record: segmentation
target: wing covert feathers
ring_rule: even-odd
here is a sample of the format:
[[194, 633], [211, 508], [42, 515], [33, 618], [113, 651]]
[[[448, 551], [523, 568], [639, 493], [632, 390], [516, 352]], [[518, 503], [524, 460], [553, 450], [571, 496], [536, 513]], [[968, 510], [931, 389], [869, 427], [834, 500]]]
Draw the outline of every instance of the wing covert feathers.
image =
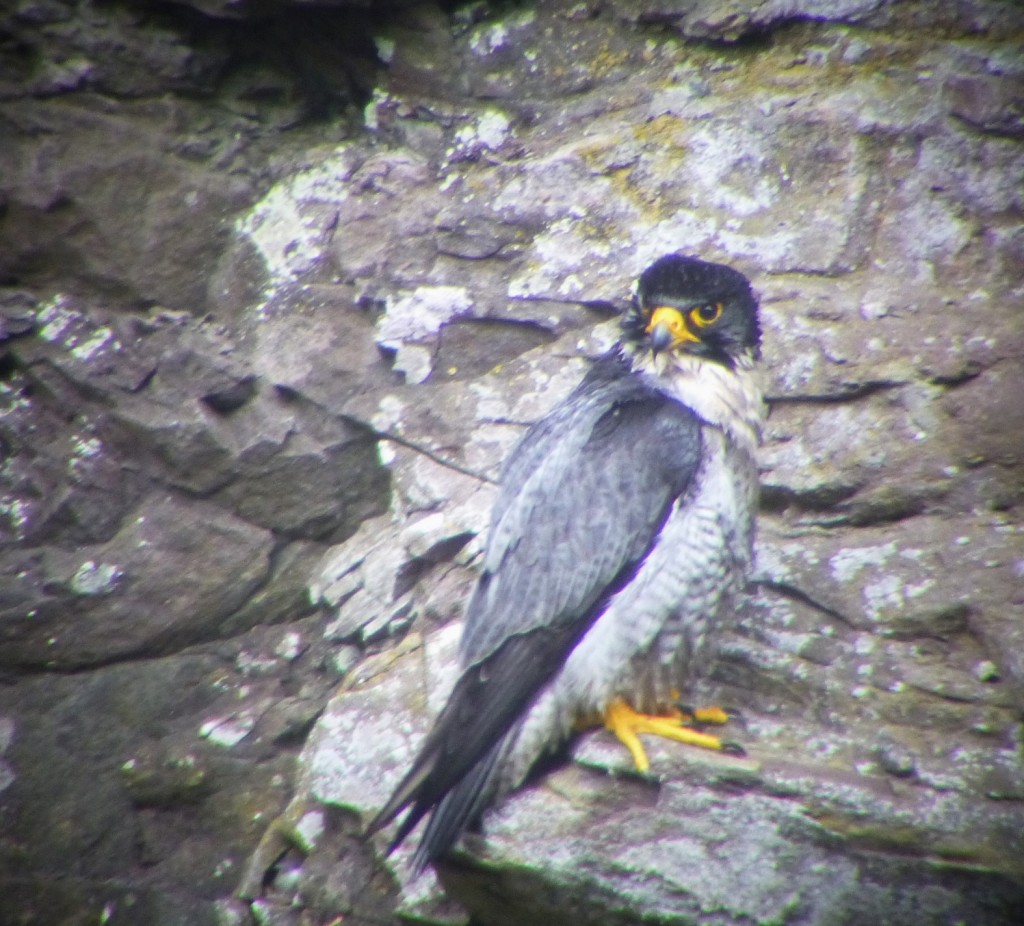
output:
[[494, 798], [495, 782], [510, 734], [617, 591], [630, 581], [655, 543], [674, 503], [686, 493], [699, 467], [701, 448], [700, 422], [690, 410], [633, 375], [620, 355], [613, 352], [601, 359], [567, 400], [529, 430], [505, 465], [480, 577], [469, 602], [461, 649], [462, 673], [411, 769], [369, 827], [370, 834], [381, 829], [409, 807], [390, 848], [397, 846], [427, 813], [434, 811], [414, 860], [420, 868], [442, 855]]

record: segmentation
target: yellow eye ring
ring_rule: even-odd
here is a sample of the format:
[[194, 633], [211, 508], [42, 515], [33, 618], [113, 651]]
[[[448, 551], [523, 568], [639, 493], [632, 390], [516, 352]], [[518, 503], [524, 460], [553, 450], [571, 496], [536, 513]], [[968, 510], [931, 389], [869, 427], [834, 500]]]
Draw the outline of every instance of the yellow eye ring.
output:
[[689, 315], [690, 320], [693, 325], [699, 328], [706, 327], [717, 321], [721, 316], [724, 308], [722, 303], [715, 303], [700, 306], [690, 310]]

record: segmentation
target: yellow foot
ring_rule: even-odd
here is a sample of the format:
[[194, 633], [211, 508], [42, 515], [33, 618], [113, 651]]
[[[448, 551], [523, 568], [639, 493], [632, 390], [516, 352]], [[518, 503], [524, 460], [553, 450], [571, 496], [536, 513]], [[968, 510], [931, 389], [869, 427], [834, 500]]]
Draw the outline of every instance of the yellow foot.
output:
[[724, 724], [731, 719], [730, 714], [720, 707], [692, 708], [687, 706], [681, 708], [679, 713], [680, 721], [685, 724], [691, 723], [704, 724]]
[[609, 704], [606, 710], [604, 721], [606, 728], [613, 732], [630, 752], [638, 771], [645, 772], [649, 770], [650, 764], [639, 738], [639, 734], [653, 734], [684, 743], [714, 750], [723, 750], [736, 754], [743, 754], [742, 748], [735, 744], [724, 743], [717, 737], [699, 732], [685, 725], [689, 722], [712, 723], [724, 723], [729, 719], [726, 711], [716, 707], [693, 710], [684, 713], [679, 711], [663, 716], [654, 716], [638, 713], [621, 699], [616, 699]]

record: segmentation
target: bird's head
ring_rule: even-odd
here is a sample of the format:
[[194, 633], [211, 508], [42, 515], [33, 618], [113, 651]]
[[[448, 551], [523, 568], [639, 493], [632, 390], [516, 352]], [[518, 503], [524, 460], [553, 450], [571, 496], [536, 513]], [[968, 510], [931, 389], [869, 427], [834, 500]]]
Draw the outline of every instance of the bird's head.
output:
[[666, 351], [699, 356], [733, 367], [740, 360], [753, 360], [760, 356], [760, 327], [757, 313], [758, 305], [747, 279], [743, 274], [729, 267], [678, 254], [671, 254], [658, 259], [640, 275], [634, 304], [623, 323], [626, 338], [637, 349], [646, 349], [658, 354]]

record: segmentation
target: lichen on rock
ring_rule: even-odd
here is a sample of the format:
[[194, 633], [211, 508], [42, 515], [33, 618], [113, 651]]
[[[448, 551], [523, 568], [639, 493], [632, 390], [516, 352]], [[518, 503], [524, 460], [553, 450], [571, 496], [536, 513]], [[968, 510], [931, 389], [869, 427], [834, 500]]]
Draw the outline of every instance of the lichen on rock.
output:
[[[8, 52], [0, 78], [0, 529], [2, 548], [0, 740], [0, 920], [74, 923], [417, 922], [547, 923], [835, 922], [1018, 923], [1024, 917], [1021, 582], [1024, 559], [1020, 276], [1022, 235], [1019, 10], [992, 0], [936, 5], [917, 0], [492, 4], [199, 3], [16, 4], [0, 16]], [[737, 265], [761, 297], [768, 396], [757, 573], [734, 630], [724, 637], [707, 694], [741, 710], [730, 731], [748, 750], [744, 760], [649, 744], [655, 778], [638, 778], [603, 732], [581, 735], [561, 763], [500, 805], [431, 878], [415, 883], [360, 832], [409, 761], [451, 683], [462, 603], [470, 590], [501, 462], [525, 428], [567, 393], [611, 342], [637, 271], [672, 249]]]

